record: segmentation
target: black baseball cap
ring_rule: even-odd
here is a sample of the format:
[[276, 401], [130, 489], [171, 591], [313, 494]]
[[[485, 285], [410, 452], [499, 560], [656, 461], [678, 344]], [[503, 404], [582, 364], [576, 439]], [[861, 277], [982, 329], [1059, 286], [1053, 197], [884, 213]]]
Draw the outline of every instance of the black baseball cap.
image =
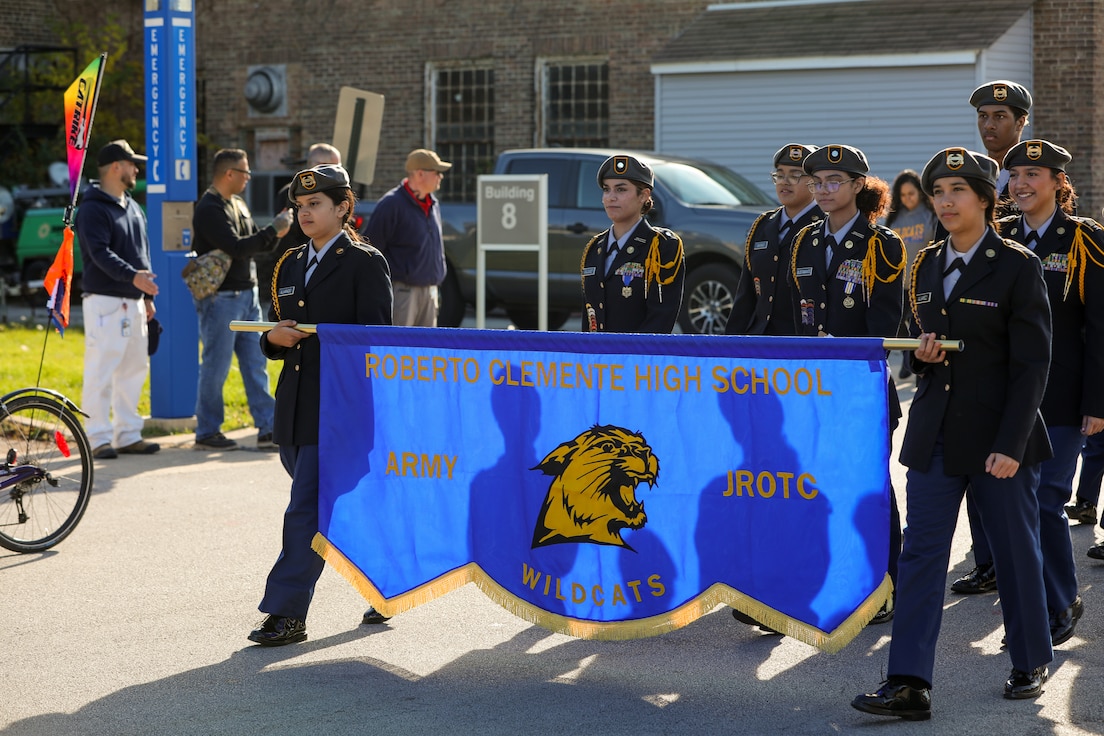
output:
[[98, 158], [98, 166], [105, 166], [118, 161], [130, 161], [136, 164], [144, 164], [148, 159], [146, 156], [137, 154], [126, 140], [122, 139], [118, 139], [108, 143], [99, 151]]

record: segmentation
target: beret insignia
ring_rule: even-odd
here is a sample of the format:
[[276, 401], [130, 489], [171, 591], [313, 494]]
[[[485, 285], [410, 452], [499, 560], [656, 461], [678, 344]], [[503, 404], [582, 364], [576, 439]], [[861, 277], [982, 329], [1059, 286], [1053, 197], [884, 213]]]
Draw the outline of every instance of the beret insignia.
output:
[[1026, 147], [1025, 153], [1029, 159], [1037, 160], [1042, 157], [1043, 150], [1042, 145], [1036, 142], [1029, 142]]
[[315, 173], [309, 172], [300, 175], [300, 184], [304, 189], [313, 190], [316, 186]]
[[613, 164], [613, 169], [615, 173], [620, 174], [626, 173], [628, 166], [628, 158], [624, 156], [615, 156]]
[[1001, 102], [1006, 101], [1008, 94], [1007, 86], [1002, 84], [998, 84], [993, 86], [993, 97], [996, 101]]
[[797, 162], [801, 162], [803, 158], [803, 151], [801, 147], [796, 145], [789, 148], [789, 158], [793, 161]]
[[965, 162], [965, 154], [963, 149], [949, 149], [946, 154], [946, 166], [953, 171], [962, 167]]

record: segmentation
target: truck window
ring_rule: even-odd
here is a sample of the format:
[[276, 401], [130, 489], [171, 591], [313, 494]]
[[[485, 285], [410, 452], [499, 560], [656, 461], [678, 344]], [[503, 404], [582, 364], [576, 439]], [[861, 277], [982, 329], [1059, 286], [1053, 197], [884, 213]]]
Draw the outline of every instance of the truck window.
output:
[[538, 158], [526, 157], [512, 159], [507, 162], [505, 174], [548, 174], [548, 208], [562, 208], [566, 207], [567, 196], [565, 191], [572, 162], [568, 159], [556, 158]]
[[675, 197], [685, 204], [690, 206], [711, 205], [737, 206], [742, 205], [764, 205], [770, 202], [749, 183], [744, 187], [739, 187], [739, 178], [734, 172], [727, 172], [722, 176], [716, 171], [711, 171], [684, 163], [672, 162], [654, 164], [655, 175]]
[[597, 184], [597, 174], [602, 162], [590, 159], [579, 161], [575, 207], [579, 209], [603, 210], [601, 191]]

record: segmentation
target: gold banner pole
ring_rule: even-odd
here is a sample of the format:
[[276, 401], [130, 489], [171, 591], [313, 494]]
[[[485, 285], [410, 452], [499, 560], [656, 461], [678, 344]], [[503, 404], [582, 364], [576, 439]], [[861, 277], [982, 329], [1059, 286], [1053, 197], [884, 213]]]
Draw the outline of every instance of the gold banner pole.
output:
[[[263, 321], [233, 321], [228, 324], [231, 331], [250, 332], [262, 332], [272, 329], [278, 323]], [[883, 340], [883, 346], [885, 350], [917, 350], [920, 345], [920, 339], [904, 338], [888, 338]], [[940, 349], [949, 352], [962, 352], [965, 344], [960, 340], [943, 340], [938, 342]], [[317, 324], [299, 324], [294, 328], [307, 333], [317, 333]]]
[[[229, 323], [229, 330], [237, 332], [264, 332], [270, 330], [276, 326], [277, 322], [257, 321], [259, 322], [234, 320]], [[317, 324], [297, 324], [294, 329], [304, 332], [313, 334], [317, 332]]]

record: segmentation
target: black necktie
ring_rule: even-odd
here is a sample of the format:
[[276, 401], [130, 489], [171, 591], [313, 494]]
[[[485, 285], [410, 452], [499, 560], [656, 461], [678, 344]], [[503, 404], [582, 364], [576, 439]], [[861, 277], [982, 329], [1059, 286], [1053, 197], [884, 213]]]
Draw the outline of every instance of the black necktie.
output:
[[605, 263], [606, 267], [605, 270], [608, 272], [610, 268], [612, 268], [613, 263], [620, 249], [620, 244], [615, 240], [609, 247]]
[[779, 231], [779, 243], [784, 242], [788, 233], [793, 225], [793, 221], [787, 219], [782, 226]]
[[1033, 250], [1035, 245], [1039, 239], [1037, 231], [1030, 231], [1027, 236], [1024, 243], [1025, 246]]
[[314, 268], [318, 265], [318, 261], [317, 256], [312, 256], [309, 261], [305, 274], [305, 282], [309, 280], [313, 272]]
[[825, 239], [826, 264], [826, 268], [829, 268], [832, 261], [834, 248], [838, 245], [833, 235], [828, 234]]
[[955, 271], [963, 271], [966, 264], [962, 257], [956, 257], [943, 273], [944, 279]]

